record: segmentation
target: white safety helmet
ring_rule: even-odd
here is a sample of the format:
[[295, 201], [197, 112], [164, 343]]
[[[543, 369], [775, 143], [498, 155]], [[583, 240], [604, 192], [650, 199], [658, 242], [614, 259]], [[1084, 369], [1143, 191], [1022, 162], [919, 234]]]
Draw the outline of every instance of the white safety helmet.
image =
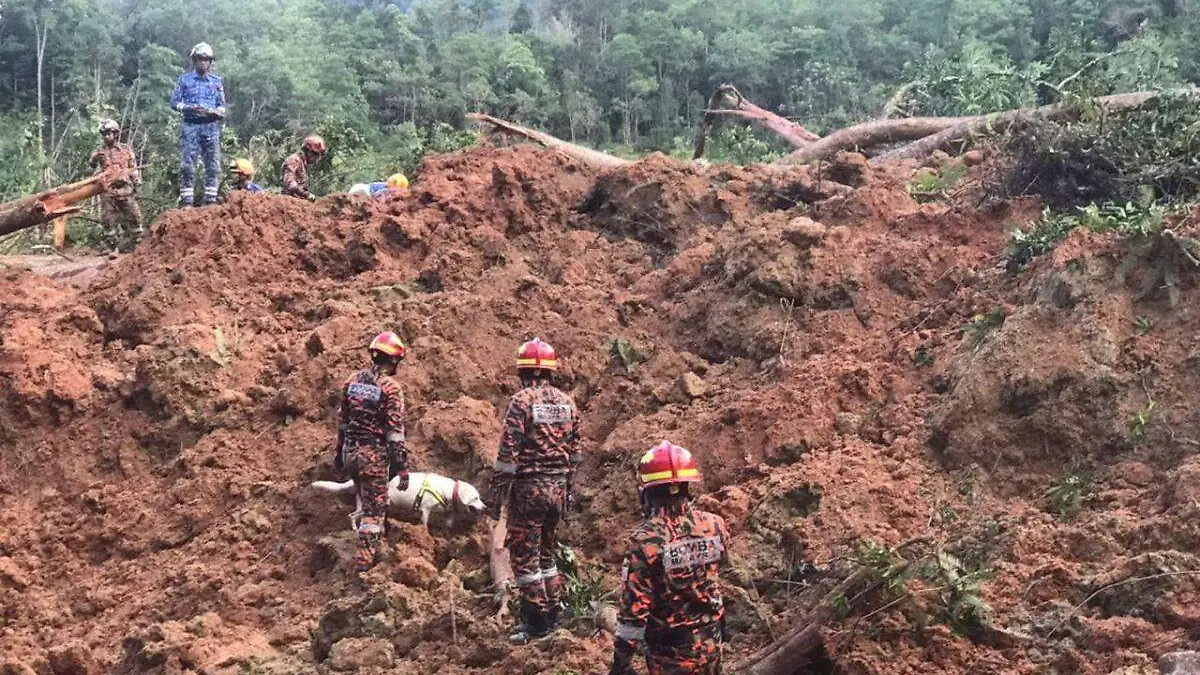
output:
[[356, 183], [349, 189], [348, 193], [353, 196], [355, 195], [370, 196], [370, 186], [366, 183]]
[[98, 131], [99, 135], [103, 135], [107, 132], [111, 132], [120, 133], [120, 125], [115, 120], [109, 119], [104, 119], [99, 122]]
[[202, 42], [195, 45], [190, 52], [190, 58], [194, 60], [202, 58], [210, 59], [214, 59], [214, 53], [212, 48], [208, 43]]

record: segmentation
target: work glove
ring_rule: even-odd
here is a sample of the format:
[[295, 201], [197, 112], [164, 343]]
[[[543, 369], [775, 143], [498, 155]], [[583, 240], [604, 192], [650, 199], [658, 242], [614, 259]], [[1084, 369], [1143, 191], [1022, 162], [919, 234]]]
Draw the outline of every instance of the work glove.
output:
[[398, 489], [403, 490], [407, 488], [408, 482], [407, 459], [403, 451], [394, 451], [389, 454], [388, 473], [389, 477], [401, 476], [401, 483]]
[[498, 520], [503, 506], [507, 502], [510, 491], [512, 477], [507, 474], [494, 474], [490, 483], [487, 495], [484, 500], [487, 505], [487, 509], [486, 514], [494, 520]]
[[500, 498], [489, 498], [486, 502], [486, 506], [485, 515], [486, 515], [493, 520], [499, 520], [503, 504]]

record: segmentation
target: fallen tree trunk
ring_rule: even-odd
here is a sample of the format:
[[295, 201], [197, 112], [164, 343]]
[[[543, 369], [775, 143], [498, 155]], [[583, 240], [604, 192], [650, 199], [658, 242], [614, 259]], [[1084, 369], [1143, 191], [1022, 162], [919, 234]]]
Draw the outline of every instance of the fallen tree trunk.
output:
[[778, 160], [777, 164], [800, 164], [822, 159], [843, 150], [854, 149], [864, 149], [886, 144], [916, 140], [942, 131], [957, 124], [975, 119], [974, 117], [918, 117], [911, 118], [876, 120], [835, 131], [805, 148], [800, 149]]
[[[874, 158], [874, 162], [884, 162], [902, 159], [924, 158], [935, 150], [942, 149], [957, 141], [982, 132], [991, 133], [1003, 132], [1017, 122], [1033, 119], [1060, 120], [1075, 117], [1079, 112], [1079, 106], [1067, 103], [1057, 103], [1035, 108], [1019, 109], [975, 117], [960, 121], [943, 130]], [[1136, 108], [1161, 95], [1174, 93], [1194, 95], [1194, 91], [1183, 90], [1176, 92], [1139, 92], [1106, 96], [1095, 99], [1095, 103], [1109, 111], [1116, 111]]]
[[[710, 99], [700, 128], [698, 132], [693, 159], [700, 159], [703, 155], [707, 136], [711, 129], [716, 118], [720, 116], [735, 116], [755, 123], [777, 135], [796, 148], [805, 148], [821, 138], [799, 124], [762, 108], [749, 101], [733, 85], [721, 84], [714, 91]], [[716, 108], [723, 102], [731, 103], [732, 108]]]
[[0, 205], [0, 236], [45, 223], [80, 210], [75, 204], [104, 192], [109, 181], [102, 174], [71, 184], [57, 187], [38, 194]]
[[128, 186], [130, 178], [128, 169], [115, 168], [77, 182], [56, 187], [37, 194], [0, 205], [0, 237], [25, 229], [56, 220], [77, 212], [82, 208], [76, 204], [115, 188]]
[[[777, 161], [778, 164], [798, 164], [818, 160], [843, 150], [863, 150], [882, 145], [906, 141], [913, 142], [874, 158], [873, 162], [878, 163], [907, 158], [921, 158], [968, 136], [984, 132], [993, 133], [1005, 130], [1015, 122], [1026, 119], [1062, 120], [1077, 114], [1080, 106], [1070, 103], [1057, 103], [1039, 107], [1013, 110], [974, 116], [958, 117], [922, 117], [872, 121], [839, 130], [804, 148], [800, 149]], [[1196, 95], [1197, 89], [1184, 89], [1165, 92], [1137, 92], [1106, 96], [1093, 99], [1096, 104], [1110, 111], [1136, 108], [1159, 95]]]
[[798, 670], [805, 656], [813, 651], [821, 643], [820, 630], [835, 614], [839, 599], [848, 598], [852, 590], [870, 578], [870, 570], [860, 568], [824, 595], [819, 602], [781, 637], [750, 655], [747, 659], [733, 668], [731, 672], [752, 675], [790, 675]]
[[583, 164], [599, 170], [622, 167], [632, 164], [630, 160], [620, 158], [595, 150], [567, 142], [547, 134], [481, 113], [468, 114], [467, 119], [489, 125], [506, 134], [521, 137], [562, 153]]

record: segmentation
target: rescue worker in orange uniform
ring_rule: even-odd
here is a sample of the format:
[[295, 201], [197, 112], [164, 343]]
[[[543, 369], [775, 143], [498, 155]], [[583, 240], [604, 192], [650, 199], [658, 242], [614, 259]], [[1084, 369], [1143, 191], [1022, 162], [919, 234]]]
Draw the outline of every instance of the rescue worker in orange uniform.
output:
[[557, 527], [573, 498], [573, 476], [579, 461], [579, 416], [575, 403], [568, 395], [551, 384], [551, 376], [558, 368], [557, 354], [552, 346], [536, 338], [521, 345], [517, 353], [516, 366], [523, 388], [510, 399], [504, 419], [501, 441], [487, 502], [491, 518], [499, 518], [502, 505], [509, 505], [506, 544], [510, 552], [516, 585], [520, 594], [521, 616], [517, 632], [510, 637], [510, 642], [521, 643], [547, 635], [556, 627], [561, 609], [560, 599], [562, 582], [554, 558], [558, 546]]
[[664, 440], [641, 457], [638, 469], [638, 491], [645, 518], [629, 539], [622, 575], [622, 597], [610, 675], [633, 674], [632, 664], [635, 653], [644, 652], [649, 675], [720, 674], [724, 609], [718, 583], [718, 567], [725, 561], [729, 534], [722, 517], [693, 508], [691, 486], [700, 481], [700, 474], [691, 452]]
[[283, 194], [315, 202], [316, 196], [310, 191], [309, 172], [309, 167], [319, 161], [327, 150], [327, 144], [321, 136], [313, 134], [305, 138], [299, 151], [286, 158], [282, 165], [282, 176]]
[[399, 490], [406, 490], [408, 480], [405, 438], [405, 407], [403, 391], [394, 379], [399, 363], [406, 357], [406, 346], [394, 332], [386, 331], [374, 338], [368, 349], [372, 363], [370, 368], [357, 372], [349, 378], [343, 388], [343, 396], [339, 411], [338, 437], [334, 460], [335, 470], [349, 474], [355, 481], [361, 509], [357, 530], [355, 568], [360, 575], [373, 567], [382, 555], [382, 537], [388, 501], [388, 483], [391, 477], [400, 476]]

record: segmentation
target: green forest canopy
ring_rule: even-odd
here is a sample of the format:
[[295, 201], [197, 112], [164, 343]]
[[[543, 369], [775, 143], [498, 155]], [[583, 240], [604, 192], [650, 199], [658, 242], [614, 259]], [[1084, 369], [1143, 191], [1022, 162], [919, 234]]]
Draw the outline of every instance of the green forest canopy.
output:
[[[345, 190], [352, 181], [379, 179], [394, 170], [412, 170], [425, 152], [456, 148], [474, 138], [464, 131], [464, 114], [479, 110], [546, 130], [560, 137], [622, 153], [650, 151], [686, 152], [713, 87], [732, 82], [754, 102], [822, 132], [876, 116], [897, 89], [915, 82], [901, 109], [906, 114], [976, 113], [1060, 100], [1064, 97], [1175, 86], [1200, 80], [1200, 12], [1182, 0], [861, 0], [833, 3], [822, 0], [70, 0], [0, 0], [0, 202], [86, 173], [85, 160], [97, 142], [96, 121], [109, 116], [120, 120], [148, 171], [146, 195], [151, 213], [173, 201], [178, 159], [178, 119], [168, 108], [169, 93], [193, 43], [212, 43], [230, 104], [224, 151], [253, 157], [266, 184], [277, 184], [278, 163], [305, 133], [316, 129], [330, 141], [332, 153], [317, 175], [318, 191]], [[776, 140], [730, 123], [710, 148], [715, 159], [748, 162], [782, 152]]]

